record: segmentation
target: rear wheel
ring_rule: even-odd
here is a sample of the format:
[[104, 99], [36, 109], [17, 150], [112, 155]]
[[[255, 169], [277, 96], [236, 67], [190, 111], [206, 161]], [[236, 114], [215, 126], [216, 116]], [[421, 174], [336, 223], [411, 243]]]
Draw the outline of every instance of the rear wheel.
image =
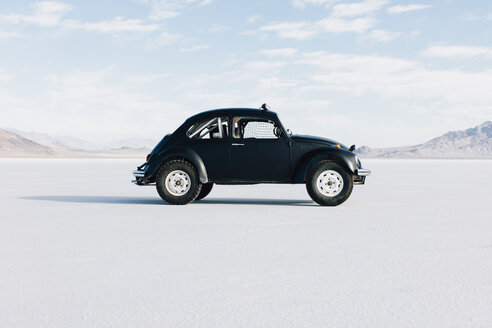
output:
[[173, 205], [184, 205], [190, 203], [199, 195], [201, 188], [196, 168], [185, 160], [173, 160], [164, 164], [157, 175], [156, 182], [156, 187], [159, 194], [163, 200]]
[[208, 196], [211, 191], [213, 187], [213, 183], [205, 183], [207, 184], [202, 184], [200, 193], [199, 194], [196, 198], [195, 201], [200, 200]]
[[306, 182], [306, 186], [308, 193], [313, 200], [320, 205], [325, 206], [336, 206], [344, 202], [351, 194], [353, 187], [353, 181], [352, 177], [345, 169], [335, 162], [329, 161], [323, 161], [310, 170]]

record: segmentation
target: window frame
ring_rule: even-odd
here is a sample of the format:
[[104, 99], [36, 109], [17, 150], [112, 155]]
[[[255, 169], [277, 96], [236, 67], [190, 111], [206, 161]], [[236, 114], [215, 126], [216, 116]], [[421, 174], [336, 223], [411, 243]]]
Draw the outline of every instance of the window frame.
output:
[[[185, 134], [188, 140], [193, 141], [219, 140], [224, 140], [229, 139], [230, 135], [230, 122], [231, 120], [229, 116], [225, 115], [223, 116], [217, 116], [207, 119], [203, 119], [199, 121], [192, 124], [186, 129]], [[226, 135], [224, 135], [224, 130], [219, 128], [219, 137], [215, 138], [210, 137], [206, 138], [200, 137], [200, 134], [214, 122], [217, 121], [216, 127], [222, 126], [225, 121], [227, 124], [226, 131]], [[198, 124], [201, 125], [190, 134], [190, 130]], [[204, 136], [209, 133], [208, 131]]]
[[[276, 119], [272, 117], [264, 117], [252, 115], [233, 115], [231, 119], [231, 131], [230, 135], [232, 140], [240, 140], [245, 141], [250, 140], [254, 140], [258, 141], [259, 140], [274, 141], [283, 139], [286, 136], [286, 132], [281, 123]], [[235, 123], [237, 118], [242, 119], [249, 119], [250, 121], [254, 121], [270, 123], [271, 122], [274, 126], [274, 128], [277, 127], [281, 129], [282, 133], [280, 136], [273, 138], [252, 138], [236, 137], [235, 130]]]

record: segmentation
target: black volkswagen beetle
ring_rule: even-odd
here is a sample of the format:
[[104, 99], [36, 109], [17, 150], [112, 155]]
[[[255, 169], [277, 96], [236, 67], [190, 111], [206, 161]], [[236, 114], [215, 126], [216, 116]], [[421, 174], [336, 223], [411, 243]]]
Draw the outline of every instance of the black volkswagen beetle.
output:
[[353, 152], [355, 145], [349, 148], [330, 139], [310, 136], [293, 135], [283, 127], [277, 115], [264, 104], [260, 109], [236, 108], [212, 110], [200, 113], [187, 119], [173, 134], [166, 135], [157, 145], [147, 157], [146, 162], [138, 167], [133, 173], [136, 179], [132, 181], [138, 185], [155, 184], [158, 192], [162, 199], [171, 204], [182, 205], [204, 198], [210, 193], [214, 184], [305, 183], [310, 196], [316, 203], [326, 206], [335, 206], [341, 204], [350, 196], [354, 184], [363, 184], [370, 171], [361, 167], [360, 161]]

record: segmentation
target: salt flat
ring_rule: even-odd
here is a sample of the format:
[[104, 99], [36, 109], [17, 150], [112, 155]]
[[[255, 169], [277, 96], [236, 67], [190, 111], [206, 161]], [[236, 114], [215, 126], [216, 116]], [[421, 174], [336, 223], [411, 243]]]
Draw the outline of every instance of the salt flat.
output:
[[183, 207], [169, 206], [161, 201], [154, 188], [132, 186], [130, 172], [139, 162], [135, 160], [110, 159], [0, 159], [0, 216], [0, 327], [371, 327], [490, 327], [492, 320], [492, 161], [440, 160], [367, 160], [362, 162], [373, 171], [366, 186], [357, 186], [347, 202], [336, 208], [320, 207], [312, 203], [303, 185], [217, 186], [205, 200]]

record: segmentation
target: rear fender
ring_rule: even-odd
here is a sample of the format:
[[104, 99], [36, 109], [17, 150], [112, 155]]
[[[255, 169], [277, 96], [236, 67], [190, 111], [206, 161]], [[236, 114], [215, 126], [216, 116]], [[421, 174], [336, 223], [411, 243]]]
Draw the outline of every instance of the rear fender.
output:
[[152, 180], [163, 165], [170, 160], [178, 159], [182, 159], [186, 160], [195, 166], [198, 172], [200, 181], [203, 184], [208, 182], [208, 177], [205, 165], [199, 155], [195, 152], [187, 148], [174, 148], [167, 151], [155, 154], [146, 169], [146, 178]]

